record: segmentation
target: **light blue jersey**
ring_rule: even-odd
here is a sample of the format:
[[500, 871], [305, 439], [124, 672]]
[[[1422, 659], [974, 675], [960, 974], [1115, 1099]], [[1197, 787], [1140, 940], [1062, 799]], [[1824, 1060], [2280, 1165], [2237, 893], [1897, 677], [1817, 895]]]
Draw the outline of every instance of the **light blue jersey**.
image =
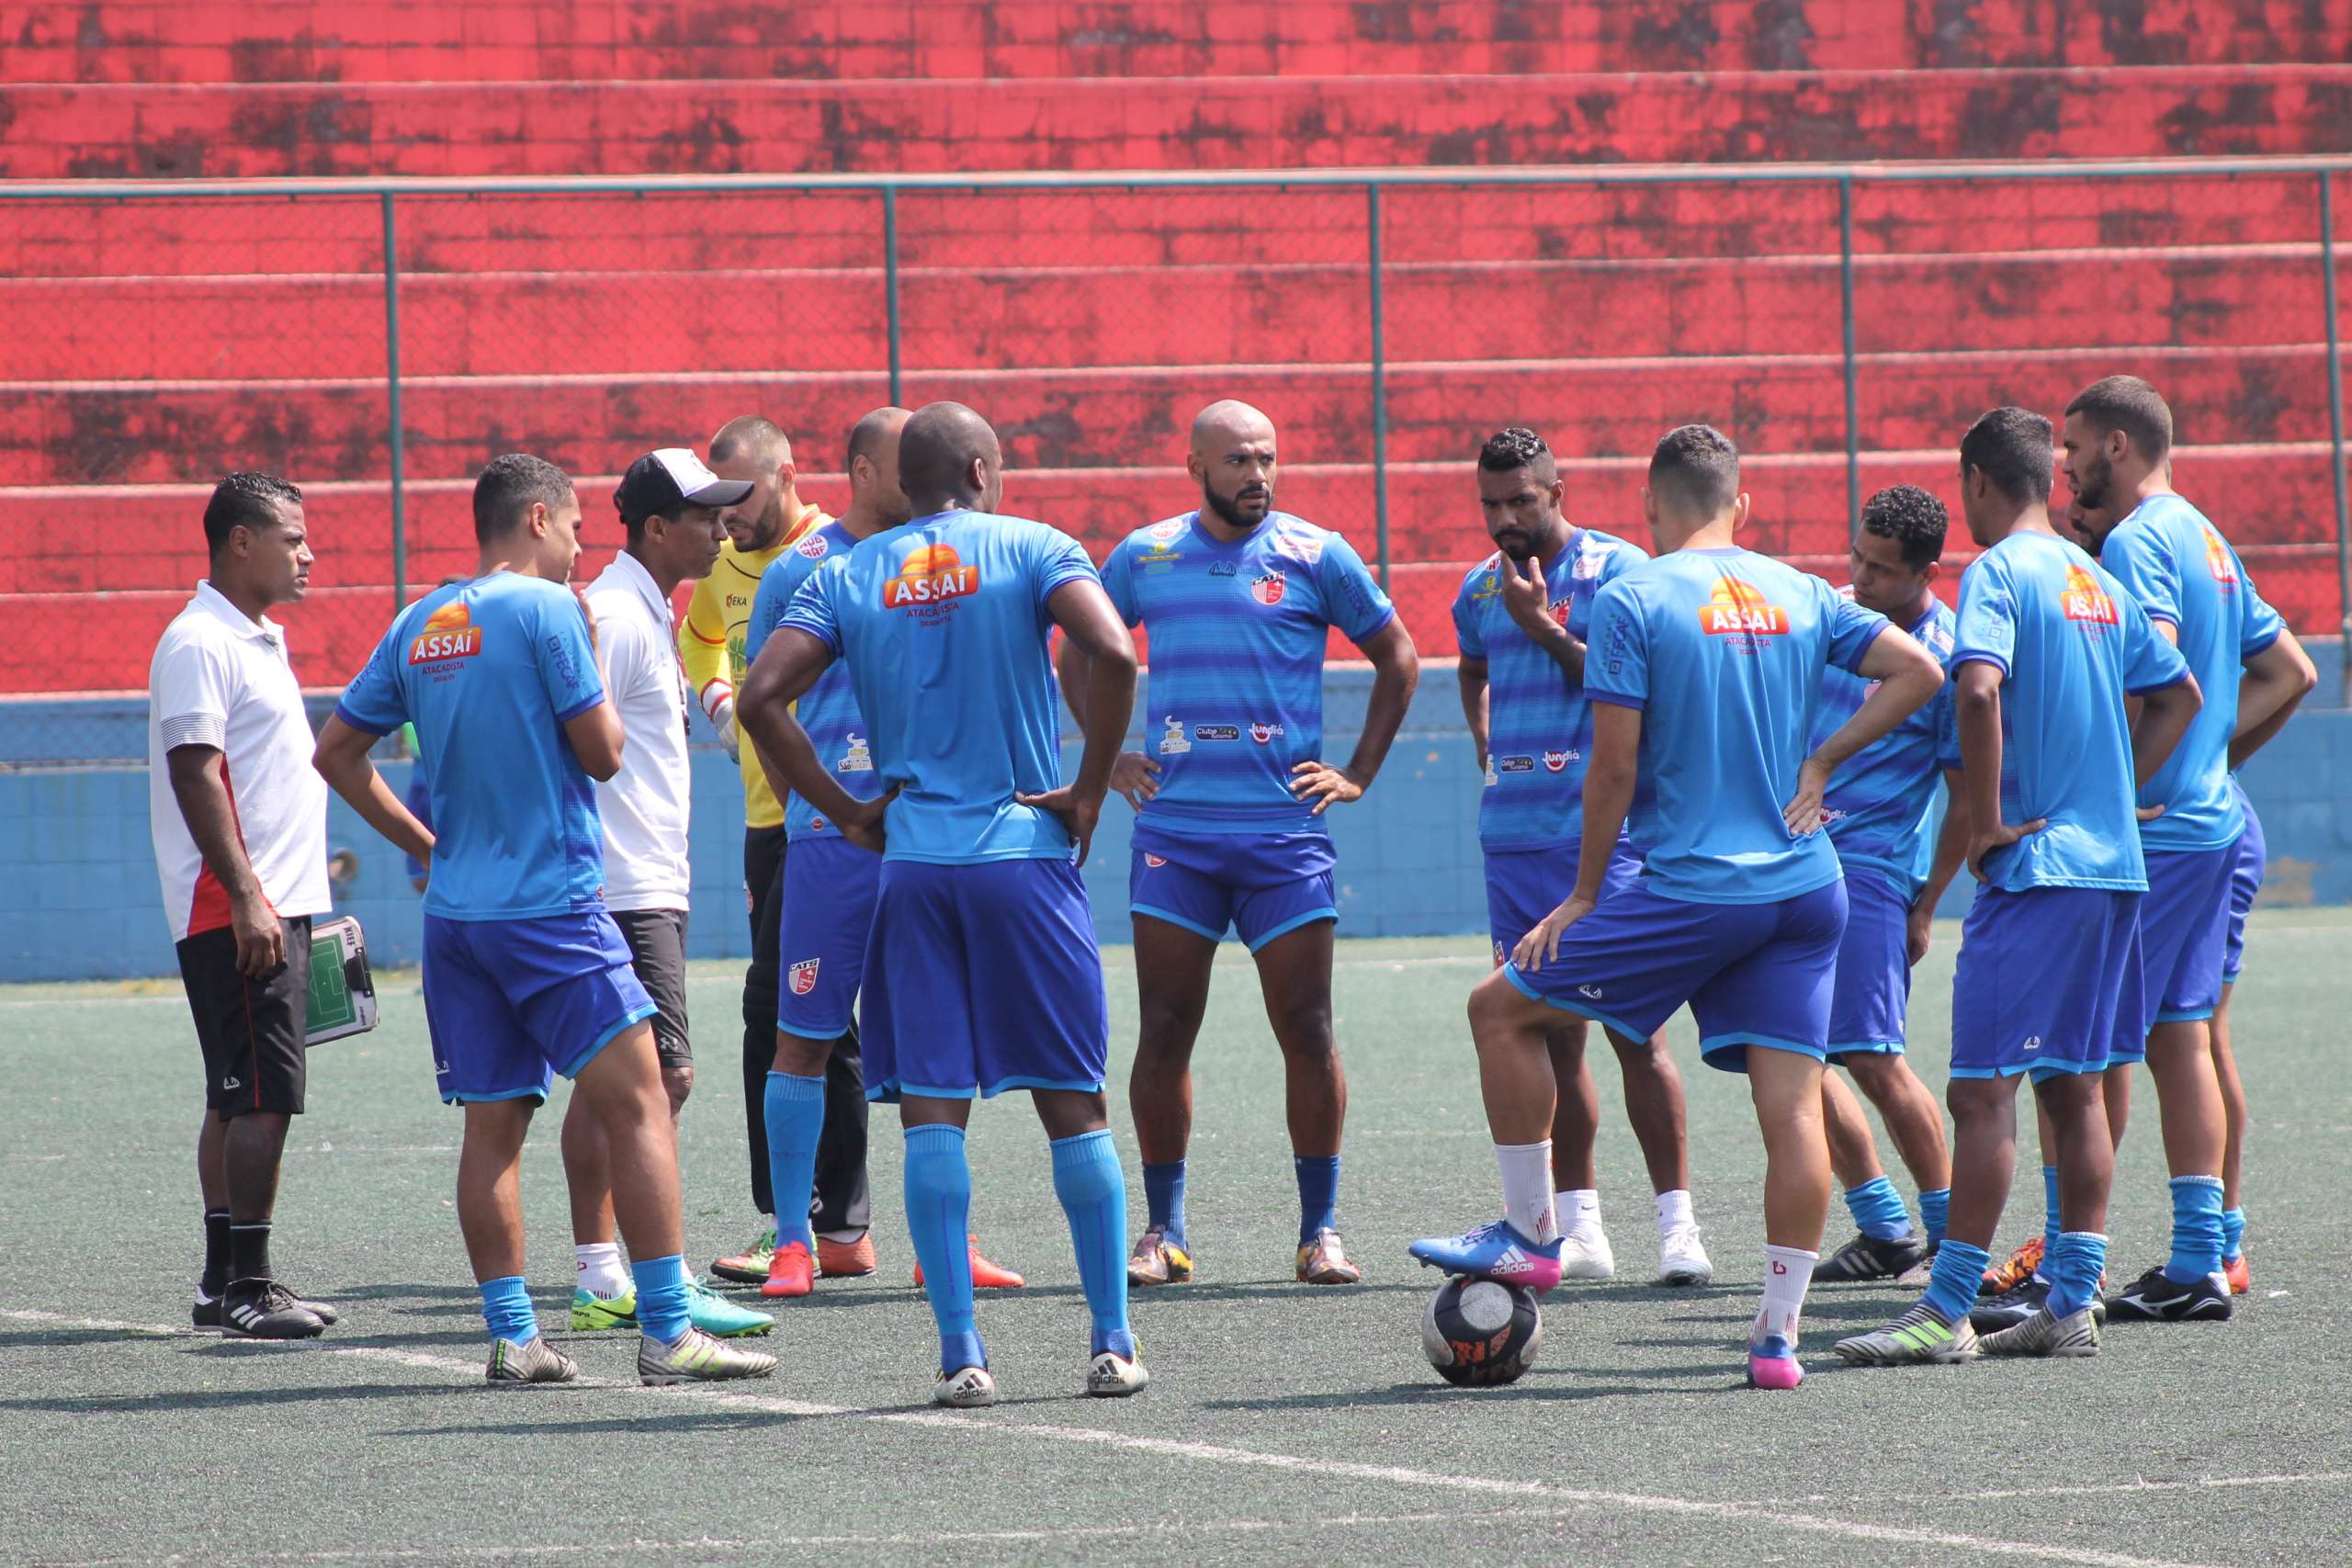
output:
[[[877, 796], [882, 791], [875, 772], [871, 749], [848, 669], [837, 660], [797, 703], [795, 712], [817, 755], [848, 794], [861, 801]], [[780, 624], [798, 590], [826, 558], [853, 550], [858, 540], [836, 521], [808, 532], [776, 557], [763, 574], [745, 630], [746, 660], [756, 660], [770, 633]], [[839, 837], [839, 828], [819, 816], [804, 796], [796, 792], [787, 800], [785, 821], [788, 842], [824, 836]]]
[[1644, 710], [1639, 771], [1654, 799], [1631, 815], [1631, 838], [1645, 862], [1645, 885], [1663, 897], [1688, 903], [1760, 904], [1791, 899], [1840, 879], [1839, 861], [1826, 834], [1792, 835], [1782, 815], [1796, 788], [1826, 667], [1856, 671], [1887, 621], [1841, 597], [1826, 582], [1762, 555], [1731, 547], [1679, 551], [1632, 567], [1600, 591], [1595, 605], [1585, 681], [1591, 699]]
[[1193, 513], [1138, 530], [1114, 548], [1102, 570], [1103, 584], [1127, 626], [1143, 625], [1149, 641], [1144, 750], [1161, 769], [1159, 792], [1140, 811], [1142, 821], [1178, 831], [1325, 831], [1326, 824], [1291, 793], [1292, 769], [1321, 755], [1324, 667], [1329, 627], [1360, 643], [1381, 630], [1395, 616], [1392, 605], [1354, 549], [1339, 535], [1276, 511], [1247, 536], [1230, 544], [1212, 537]]
[[[1487, 663], [1488, 754], [1479, 817], [1480, 845], [1488, 852], [1555, 848], [1580, 840], [1585, 765], [1591, 741], [1591, 718], [1586, 692], [1510, 618], [1502, 597], [1503, 574], [1516, 569], [1499, 551], [1466, 574], [1452, 609], [1461, 656]], [[1548, 607], [1555, 619], [1578, 640], [1589, 642], [1593, 599], [1602, 586], [1649, 557], [1635, 546], [1598, 530], [1578, 530], [1545, 570]]]
[[2181, 682], [2188, 667], [2117, 581], [2075, 545], [2044, 532], [2016, 532], [1985, 551], [1963, 574], [1951, 668], [1980, 660], [2002, 671], [2002, 819], [2012, 826], [2044, 818], [2048, 826], [1985, 857], [1986, 885], [2005, 892], [2051, 886], [2145, 892], [2147, 886], [2134, 807], [2132, 745], [2123, 699]]
[[818, 637], [846, 664], [859, 713], [867, 718], [876, 784], [902, 789], [888, 809], [886, 860], [955, 864], [1016, 859], [1069, 859], [1073, 841], [1057, 818], [1012, 798], [1060, 787], [1057, 696], [1048, 654], [1048, 596], [1068, 582], [1096, 578], [1091, 562], [1076, 540], [1038, 522], [958, 510], [920, 518], [825, 558], [795, 595], [781, 624]]
[[[1909, 904], [1925, 886], [1933, 861], [1933, 812], [1940, 773], [1961, 767], [1952, 690], [1949, 681], [1928, 704], [1903, 720], [1894, 731], [1857, 753], [1836, 771], [1825, 794], [1825, 826], [1849, 881], [1859, 870], [1884, 874]], [[1809, 744], [1815, 749], [1860, 709], [1875, 684], [1834, 665], [1825, 672]], [[1950, 671], [1956, 621], [1951, 610], [1930, 593], [1925, 613], [1905, 630]]]
[[2177, 852], [2222, 848], [2234, 841], [2245, 827], [2244, 814], [2229, 786], [2227, 751], [2237, 724], [2239, 682], [2243, 663], [2274, 643], [2285, 627], [2277, 612], [2260, 598], [2233, 547], [2196, 507], [2176, 493], [2146, 499], [2109, 534], [2101, 547], [2100, 563], [2153, 619], [2174, 626], [2181, 654], [2201, 687], [2204, 702], [2179, 745], [2137, 797], [2143, 807], [2163, 805], [2165, 812], [2141, 826], [2140, 839], [2146, 849]]
[[401, 613], [338, 702], [337, 714], [349, 727], [379, 736], [413, 722], [430, 791], [435, 844], [424, 912], [461, 922], [537, 918], [603, 908], [602, 829], [593, 783], [575, 757], [561, 725], [605, 700], [582, 609], [566, 586], [503, 571], [435, 590]]

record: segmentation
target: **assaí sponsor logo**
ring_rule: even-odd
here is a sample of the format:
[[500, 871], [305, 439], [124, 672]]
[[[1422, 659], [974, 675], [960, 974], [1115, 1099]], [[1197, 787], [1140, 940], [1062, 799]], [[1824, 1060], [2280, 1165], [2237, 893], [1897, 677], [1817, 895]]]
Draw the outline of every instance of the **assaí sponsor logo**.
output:
[[2063, 601], [2064, 615], [2069, 620], [2112, 626], [2118, 623], [2118, 614], [2114, 602], [2091, 572], [2079, 566], [2068, 565]]
[[884, 581], [881, 600], [886, 608], [922, 609], [975, 592], [979, 585], [978, 568], [963, 564], [955, 548], [943, 543], [919, 547], [906, 557], [897, 576]]
[[1709, 635], [1743, 634], [1753, 636], [1786, 635], [1790, 628], [1789, 615], [1783, 607], [1770, 603], [1758, 588], [1740, 579], [1725, 576], [1718, 579], [1707, 603], [1698, 609], [1702, 630]]
[[412, 640], [407, 662], [413, 666], [475, 657], [481, 649], [481, 628], [471, 624], [463, 602], [452, 601], [431, 613], [419, 634]]
[[2212, 528], [2208, 525], [2202, 528], [2208, 567], [2211, 577], [2226, 591], [2233, 590], [2238, 582], [2238, 575], [2230, 550]]

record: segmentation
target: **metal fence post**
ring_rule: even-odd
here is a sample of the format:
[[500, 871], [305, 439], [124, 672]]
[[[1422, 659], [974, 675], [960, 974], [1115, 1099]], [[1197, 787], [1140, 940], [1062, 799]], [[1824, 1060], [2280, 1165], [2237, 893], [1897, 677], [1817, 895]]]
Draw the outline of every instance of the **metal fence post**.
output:
[[1855, 253], [1853, 236], [1853, 183], [1850, 175], [1844, 175], [1838, 182], [1843, 369], [1849, 537], [1860, 529], [1860, 490], [1855, 283]]
[[2352, 508], [2347, 507], [2344, 412], [2331, 173], [2324, 170], [2318, 175], [2331, 438], [2331, 468], [2335, 512], [2340, 615], [2339, 626], [2343, 677], [2338, 701], [2352, 707]]
[[887, 185], [883, 189], [886, 310], [889, 399], [892, 405], [903, 405], [901, 352], [901, 336], [897, 210], [897, 188]]
[[1377, 183], [1367, 186], [1371, 388], [1377, 572], [1384, 592], [1389, 590], [1391, 570], [1387, 457], [1387, 422], [1384, 304], [1382, 187]]
[[399, 300], [399, 270], [394, 196], [389, 190], [380, 195], [384, 260], [384, 273], [387, 333], [388, 422], [391, 525], [391, 573], [395, 599], [394, 615], [405, 606], [406, 548], [403, 476], [403, 445]]

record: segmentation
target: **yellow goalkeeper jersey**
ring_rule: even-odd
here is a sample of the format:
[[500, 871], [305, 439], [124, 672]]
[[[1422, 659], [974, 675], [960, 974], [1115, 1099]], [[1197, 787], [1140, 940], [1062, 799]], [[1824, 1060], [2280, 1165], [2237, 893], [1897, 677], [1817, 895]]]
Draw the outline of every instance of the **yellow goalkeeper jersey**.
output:
[[[696, 584], [678, 635], [681, 658], [690, 683], [708, 713], [719, 696], [732, 696], [746, 671], [745, 633], [760, 579], [775, 558], [810, 529], [833, 521], [819, 506], [807, 505], [774, 547], [743, 553], [729, 539], [711, 572]], [[747, 828], [780, 827], [785, 815], [750, 739], [743, 736], [738, 748]]]

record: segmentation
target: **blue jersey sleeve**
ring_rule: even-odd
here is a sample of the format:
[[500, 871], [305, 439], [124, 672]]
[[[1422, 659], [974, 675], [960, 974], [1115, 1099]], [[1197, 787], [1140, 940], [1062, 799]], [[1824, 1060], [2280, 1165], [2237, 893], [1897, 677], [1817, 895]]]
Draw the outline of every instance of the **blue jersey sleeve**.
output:
[[1815, 577], [1811, 580], [1817, 599], [1821, 602], [1825, 625], [1828, 627], [1828, 661], [1859, 676], [1869, 649], [1891, 624], [1884, 616], [1862, 607], [1840, 594], [1824, 580]]
[[1647, 629], [1638, 599], [1626, 584], [1614, 582], [1603, 588], [1595, 599], [1586, 667], [1586, 690], [1590, 698], [1636, 709], [1645, 707], [1649, 694]]
[[1963, 766], [1957, 723], [1957, 707], [1954, 682], [1948, 678], [1931, 703], [1935, 716], [1938, 768], [1949, 772], [1960, 771]]
[[2177, 569], [2167, 537], [2153, 525], [2116, 529], [2099, 553], [2099, 563], [2151, 618], [2178, 626], [2181, 621]]
[[1460, 657], [1483, 661], [1487, 657], [1474, 598], [1474, 586], [1485, 576], [1485, 568], [1475, 570], [1462, 584], [1451, 609]]
[[745, 656], [747, 662], [756, 660], [768, 637], [782, 620], [797, 583], [789, 581], [794, 575], [788, 563], [796, 558], [788, 550], [763, 571], [745, 629]]
[[1351, 641], [1361, 644], [1383, 629], [1395, 616], [1395, 608], [1355, 549], [1342, 537], [1335, 534], [1326, 536], [1315, 570], [1329, 622]]
[[348, 684], [336, 705], [336, 714], [350, 728], [378, 736], [390, 733], [413, 716], [407, 710], [405, 694], [398, 679], [396, 649], [409, 617], [404, 615], [397, 619], [369, 656], [358, 675]]
[[1040, 525], [1027, 549], [1027, 567], [1035, 585], [1035, 601], [1042, 611], [1053, 592], [1075, 581], [1102, 581], [1084, 547], [1075, 538], [1050, 527]]
[[2014, 593], [2005, 565], [1990, 550], [1969, 567], [1963, 577], [1951, 666], [1976, 660], [1995, 665], [2005, 677], [2009, 674], [2015, 648], [2017, 613]]
[[846, 558], [836, 556], [826, 560], [795, 592], [778, 625], [799, 630], [818, 638], [838, 658], [843, 651], [833, 592], [846, 574]]
[[1130, 541], [1124, 541], [1113, 549], [1101, 572], [1101, 581], [1116, 611], [1130, 629], [1139, 624], [1142, 618], [1140, 606], [1135, 593], [1129, 547]]
[[2127, 594], [2118, 605], [2119, 627], [2122, 639], [2120, 661], [2124, 690], [2134, 696], [2172, 685], [2188, 678], [2190, 672], [2185, 659], [2171, 641], [2156, 631], [2149, 613]]
[[2253, 658], [2271, 647], [2286, 630], [2282, 616], [2258, 592], [2252, 578], [2240, 560], [2238, 567], [2240, 586], [2245, 597], [2245, 608], [2240, 629], [2239, 656], [2242, 660]]
[[575, 604], [544, 601], [537, 614], [534, 647], [540, 681], [560, 724], [602, 703], [605, 694], [583, 612]]

